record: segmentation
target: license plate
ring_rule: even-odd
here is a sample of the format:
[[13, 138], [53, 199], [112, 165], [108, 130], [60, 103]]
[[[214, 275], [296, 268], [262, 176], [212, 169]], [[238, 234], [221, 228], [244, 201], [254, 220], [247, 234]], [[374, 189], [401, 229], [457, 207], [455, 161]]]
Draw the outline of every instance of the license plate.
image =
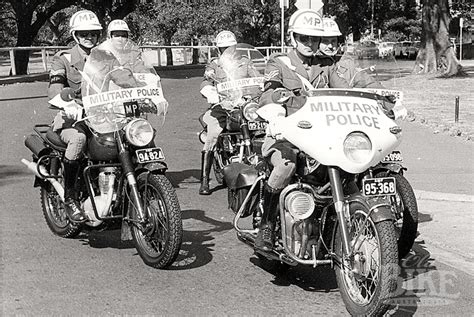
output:
[[386, 163], [397, 162], [403, 162], [403, 160], [402, 155], [400, 151], [392, 151], [392, 153], [386, 155], [382, 160], [382, 162]]
[[363, 195], [368, 196], [373, 196], [394, 195], [396, 192], [396, 181], [394, 177], [385, 177], [381, 178], [373, 178], [363, 179], [363, 184], [362, 189]]
[[265, 130], [267, 126], [267, 122], [259, 121], [249, 121], [248, 124], [249, 130]]
[[142, 149], [136, 150], [136, 154], [138, 161], [138, 163], [147, 163], [152, 162], [161, 161], [165, 159], [164, 154], [161, 148], [145, 148], [147, 149]]

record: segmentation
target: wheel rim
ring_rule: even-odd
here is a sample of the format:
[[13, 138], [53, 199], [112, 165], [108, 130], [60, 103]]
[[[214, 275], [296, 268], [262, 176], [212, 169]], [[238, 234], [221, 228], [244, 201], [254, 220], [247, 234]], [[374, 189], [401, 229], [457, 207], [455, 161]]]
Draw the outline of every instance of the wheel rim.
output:
[[[366, 213], [358, 211], [354, 213], [352, 221], [352, 226], [350, 230], [351, 240], [351, 245], [357, 244], [354, 246], [355, 255], [353, 260], [343, 259], [344, 265], [341, 266], [341, 271], [346, 290], [350, 298], [356, 303], [360, 305], [366, 305], [370, 303], [376, 292], [380, 281], [381, 269], [381, 259], [379, 238], [374, 224], [370, 218], [365, 224]], [[360, 230], [361, 232], [357, 242], [353, 240], [357, 235]]]
[[151, 257], [158, 257], [164, 250], [169, 237], [169, 220], [167, 216], [167, 210], [162, 197], [158, 190], [148, 183], [147, 187], [147, 191], [145, 194], [145, 207], [147, 210], [149, 216], [149, 220], [147, 223], [146, 234], [137, 227], [133, 228], [138, 238], [137, 240], [143, 250]]

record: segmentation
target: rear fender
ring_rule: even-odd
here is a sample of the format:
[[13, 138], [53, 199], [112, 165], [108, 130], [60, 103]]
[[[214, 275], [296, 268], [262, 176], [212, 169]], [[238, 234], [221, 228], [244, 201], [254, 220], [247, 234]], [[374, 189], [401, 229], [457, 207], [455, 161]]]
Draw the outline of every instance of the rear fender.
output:
[[258, 177], [258, 172], [255, 167], [240, 163], [231, 163], [223, 168], [223, 172], [225, 181], [229, 189], [235, 190], [236, 189], [251, 186], [255, 181]]

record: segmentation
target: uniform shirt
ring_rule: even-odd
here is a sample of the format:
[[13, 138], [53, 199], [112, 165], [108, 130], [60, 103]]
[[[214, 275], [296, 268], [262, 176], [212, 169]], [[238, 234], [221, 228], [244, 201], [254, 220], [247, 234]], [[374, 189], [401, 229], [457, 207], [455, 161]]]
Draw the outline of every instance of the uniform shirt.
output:
[[383, 86], [378, 82], [370, 75], [365, 71], [361, 71], [361, 69], [358, 69], [355, 61], [353, 57], [348, 55], [343, 55], [341, 59], [337, 60], [333, 57], [328, 56], [324, 55], [320, 55], [321, 61], [322, 59], [324, 65], [336, 65], [336, 72], [346, 80], [352, 88], [383, 88]]
[[[65, 87], [70, 87], [76, 91], [76, 94], [80, 94], [81, 82], [82, 78], [79, 72], [83, 70], [86, 57], [85, 53], [80, 49], [78, 45], [76, 45], [70, 49], [57, 52], [52, 60], [51, 65], [49, 84], [61, 84]], [[63, 128], [67, 128], [71, 127], [75, 120], [67, 118], [65, 115], [59, 112], [54, 119], [52, 127], [54, 132]]]
[[[236, 52], [231, 56], [224, 52], [221, 57], [212, 59], [206, 66], [204, 74], [203, 82], [201, 83], [200, 90], [206, 86], [215, 86], [219, 83], [240, 79], [252, 77], [260, 77], [261, 75], [255, 68], [249, 58]], [[250, 95], [253, 97], [259, 96], [261, 92], [261, 87], [253, 87], [251, 88], [244, 88], [239, 91], [240, 97], [243, 95]], [[227, 99], [234, 100], [236, 96], [231, 92], [220, 93], [220, 99]]]
[[[302, 91], [306, 88], [301, 77], [307, 80], [312, 86], [312, 88], [349, 88], [349, 84], [344, 77], [336, 72], [336, 68], [333, 64], [327, 65], [329, 62], [316, 56], [312, 59], [311, 64], [307, 67], [303, 64], [301, 60], [297, 55], [295, 50], [291, 50], [288, 54], [278, 53], [272, 55], [268, 61], [265, 69], [264, 84], [264, 91], [260, 99], [260, 104], [265, 105], [272, 102], [272, 94], [275, 88], [285, 88], [293, 92], [296, 96], [300, 96]], [[286, 106], [299, 108], [301, 105], [290, 103]]]

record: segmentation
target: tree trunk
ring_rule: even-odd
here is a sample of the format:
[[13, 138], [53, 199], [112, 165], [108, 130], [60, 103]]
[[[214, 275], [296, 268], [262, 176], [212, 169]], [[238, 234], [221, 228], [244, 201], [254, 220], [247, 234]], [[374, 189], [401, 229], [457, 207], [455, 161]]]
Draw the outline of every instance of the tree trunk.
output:
[[422, 11], [422, 45], [417, 57], [417, 61], [413, 71], [417, 73], [434, 73], [438, 72], [447, 77], [450, 77], [458, 74], [458, 72], [462, 72], [462, 67], [456, 58], [453, 46], [449, 39], [449, 28], [450, 16], [448, 0], [424, 0]]

